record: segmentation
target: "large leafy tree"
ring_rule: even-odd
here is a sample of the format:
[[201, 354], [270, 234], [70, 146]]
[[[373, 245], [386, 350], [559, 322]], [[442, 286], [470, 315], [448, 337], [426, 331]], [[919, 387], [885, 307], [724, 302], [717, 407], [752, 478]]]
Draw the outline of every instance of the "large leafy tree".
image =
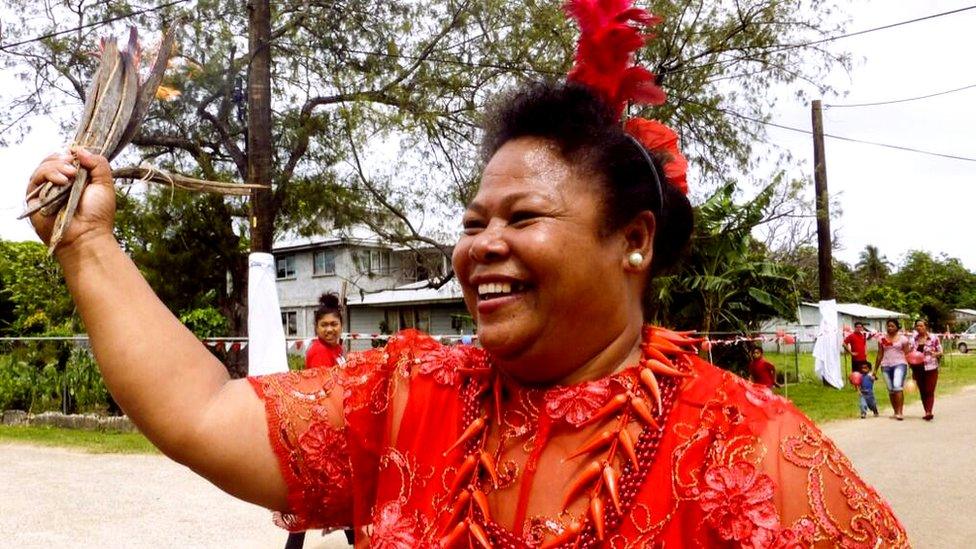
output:
[[695, 231], [687, 258], [676, 271], [654, 281], [652, 301], [658, 305], [657, 320], [666, 324], [708, 331], [738, 331], [756, 329], [763, 320], [775, 317], [792, 318], [796, 316], [798, 295], [793, 281], [800, 273], [790, 265], [773, 261], [764, 246], [753, 235], [756, 228], [769, 219], [770, 209], [778, 180], [773, 182], [750, 201], [736, 203], [734, 185], [724, 185], [697, 209]]
[[[422, 247], [446, 247], [459, 206], [470, 197], [477, 175], [478, 117], [486, 100], [521, 78], [560, 78], [570, 66], [576, 33], [563, 18], [560, 2], [353, 0], [345, 3], [283, 2], [274, 7], [272, 37], [274, 168], [271, 225], [275, 230], [308, 233], [353, 222], [366, 223], [389, 239]], [[164, 8], [125, 18], [139, 7], [125, 0], [7, 1], [14, 15], [4, 26], [6, 44], [76, 23], [83, 29], [6, 49], [3, 62], [27, 82], [24, 94], [6, 100], [0, 113], [0, 141], [27, 128], [32, 115], [56, 116], [69, 126], [93, 67], [91, 52], [107, 28], [93, 23], [115, 17], [148, 28], [157, 28], [162, 18], [179, 27], [179, 55], [165, 85], [179, 95], [157, 104], [135, 142], [134, 162], [148, 160], [163, 168], [209, 179], [242, 181], [247, 179], [245, 84], [248, 64], [244, 5], [226, 0], [171, 2]], [[724, 187], [730, 168], [749, 168], [756, 159], [771, 101], [767, 93], [770, 86], [815, 83], [825, 70], [846, 61], [805, 43], [836, 31], [827, 0], [761, 0], [709, 3], [700, 0], [656, 1], [648, 7], [665, 18], [657, 37], [641, 55], [659, 74], [672, 100], [648, 114], [676, 126], [692, 160], [713, 185], [699, 184], [698, 189]], [[244, 288], [241, 231], [246, 211], [238, 201], [154, 200], [133, 207], [132, 225], [121, 228], [130, 248], [161, 256], [153, 269], [170, 273], [189, 256], [213, 254], [215, 242], [228, 260], [207, 267], [229, 269], [233, 288]], [[149, 228], [149, 219], [167, 223], [194, 223], [184, 208], [205, 208], [218, 236], [209, 243], [201, 232], [162, 225]], [[207, 277], [203, 271], [189, 271], [173, 294], [194, 295], [192, 285]]]

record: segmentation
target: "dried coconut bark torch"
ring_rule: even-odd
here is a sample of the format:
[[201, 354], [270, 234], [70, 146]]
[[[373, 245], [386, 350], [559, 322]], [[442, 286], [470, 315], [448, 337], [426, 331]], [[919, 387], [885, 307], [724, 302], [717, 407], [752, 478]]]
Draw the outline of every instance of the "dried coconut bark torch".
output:
[[[141, 52], [136, 30], [131, 28], [126, 49], [120, 50], [114, 38], [103, 39], [100, 64], [88, 90], [84, 109], [73, 143], [111, 160], [131, 141], [148, 111], [167, 66], [174, 45], [174, 32], [172, 28], [163, 33], [156, 58], [145, 81], [140, 82], [139, 69]], [[35, 191], [40, 200], [38, 204], [28, 209], [21, 218], [40, 210], [43, 215], [57, 215], [49, 247], [49, 254], [56, 248], [71, 222], [88, 179], [88, 171], [80, 167], [73, 183], [62, 187], [47, 182]]]

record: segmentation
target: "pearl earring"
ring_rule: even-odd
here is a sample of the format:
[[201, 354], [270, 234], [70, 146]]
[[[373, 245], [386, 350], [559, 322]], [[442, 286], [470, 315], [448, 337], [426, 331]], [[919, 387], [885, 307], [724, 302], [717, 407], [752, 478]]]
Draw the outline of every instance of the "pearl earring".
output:
[[628, 263], [633, 267], [637, 267], [641, 266], [644, 261], [644, 255], [636, 251], [629, 254], [628, 259]]

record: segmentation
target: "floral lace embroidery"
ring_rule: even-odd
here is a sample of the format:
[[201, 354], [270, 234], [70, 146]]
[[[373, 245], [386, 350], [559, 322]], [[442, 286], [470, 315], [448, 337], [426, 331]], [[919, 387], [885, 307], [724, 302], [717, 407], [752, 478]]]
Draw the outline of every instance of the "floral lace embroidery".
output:
[[547, 391], [545, 395], [545, 408], [548, 415], [553, 419], [557, 420], [563, 418], [572, 425], [578, 427], [590, 419], [597, 410], [607, 402], [610, 397], [610, 377], [599, 380], [567, 387], [561, 387]]
[[320, 527], [341, 527], [351, 523], [352, 493], [351, 468], [345, 430], [330, 425], [324, 406], [335, 383], [334, 377], [326, 370], [316, 369], [275, 376], [248, 378], [252, 386], [265, 401], [271, 444], [281, 466], [281, 470], [289, 491], [288, 500], [291, 513], [275, 514], [275, 521], [279, 526], [294, 531], [304, 530], [313, 525]]
[[764, 547], [770, 532], [778, 528], [779, 521], [776, 509], [773, 503], [774, 483], [767, 475], [760, 473], [753, 464], [746, 462], [737, 462], [729, 466], [716, 466], [707, 470], [704, 475], [704, 481], [707, 488], [700, 494], [701, 505], [709, 522], [718, 532], [723, 539], [739, 541], [744, 547]]
[[376, 549], [403, 549], [417, 547], [417, 524], [416, 520], [405, 514], [400, 504], [396, 502], [388, 502], [376, 510], [373, 523], [367, 531], [370, 536], [370, 547]]
[[[781, 443], [782, 454], [788, 462], [807, 470], [807, 497], [810, 504], [813, 520], [826, 537], [845, 547], [875, 547], [879, 542], [884, 547], [907, 546], [904, 530], [895, 518], [891, 509], [875, 491], [858, 479], [850, 462], [817, 428], [801, 423], [798, 434], [787, 437]], [[832, 511], [825, 485], [829, 476], [841, 477], [842, 481], [842, 491], [848, 508], [842, 511], [851, 513], [848, 525], [843, 524], [835, 518], [836, 509]]]

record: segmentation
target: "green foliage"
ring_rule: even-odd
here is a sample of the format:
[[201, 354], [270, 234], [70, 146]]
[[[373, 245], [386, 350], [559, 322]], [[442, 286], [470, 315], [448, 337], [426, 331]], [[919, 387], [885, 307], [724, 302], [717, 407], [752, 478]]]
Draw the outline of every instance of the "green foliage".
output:
[[[66, 343], [37, 343], [31, 350], [24, 345], [0, 357], [0, 409], [20, 409], [34, 412], [53, 411], [66, 411], [70, 413], [93, 412], [104, 412], [108, 407], [109, 395], [93, 357], [87, 349], [75, 348], [69, 351]], [[51, 347], [57, 347], [57, 354], [52, 354]]]
[[0, 310], [0, 332], [12, 335], [34, 335], [70, 331], [77, 323], [74, 313], [74, 307], [63, 281], [59, 266], [55, 260], [48, 256], [46, 247], [38, 242], [14, 242], [0, 241]]
[[731, 183], [722, 187], [697, 209], [695, 230], [688, 257], [674, 273], [656, 278], [651, 289], [654, 320], [665, 325], [710, 331], [739, 331], [756, 328], [761, 321], [774, 317], [791, 318], [795, 316], [797, 296], [793, 282], [796, 272], [791, 266], [771, 261], [765, 248], [753, 238], [753, 230], [765, 220], [776, 185], [781, 181], [774, 181], [750, 201], [738, 205], [734, 199], [735, 186]]
[[180, 321], [199, 338], [218, 337], [228, 334], [228, 321], [218, 310], [212, 307], [205, 307], [191, 310], [180, 316]]
[[36, 369], [24, 362], [16, 360], [8, 355], [0, 355], [0, 411], [10, 409], [31, 410], [34, 400], [34, 390], [37, 373]]
[[[228, 287], [228, 273], [246, 270], [247, 244], [233, 230], [233, 225], [219, 220], [230, 219], [234, 204], [220, 197], [151, 187], [139, 200], [128, 196], [120, 197], [117, 220], [117, 232], [121, 242], [161, 300], [173, 311], [216, 310], [229, 320], [233, 318], [244, 287], [243, 281]], [[228, 335], [229, 323], [223, 322], [224, 332], [205, 335]], [[217, 322], [211, 317], [207, 322]]]
[[88, 349], [80, 348], [74, 348], [66, 367], [62, 374], [62, 384], [65, 388], [69, 411], [83, 412], [104, 411], [109, 405], [109, 394], [96, 362]]

